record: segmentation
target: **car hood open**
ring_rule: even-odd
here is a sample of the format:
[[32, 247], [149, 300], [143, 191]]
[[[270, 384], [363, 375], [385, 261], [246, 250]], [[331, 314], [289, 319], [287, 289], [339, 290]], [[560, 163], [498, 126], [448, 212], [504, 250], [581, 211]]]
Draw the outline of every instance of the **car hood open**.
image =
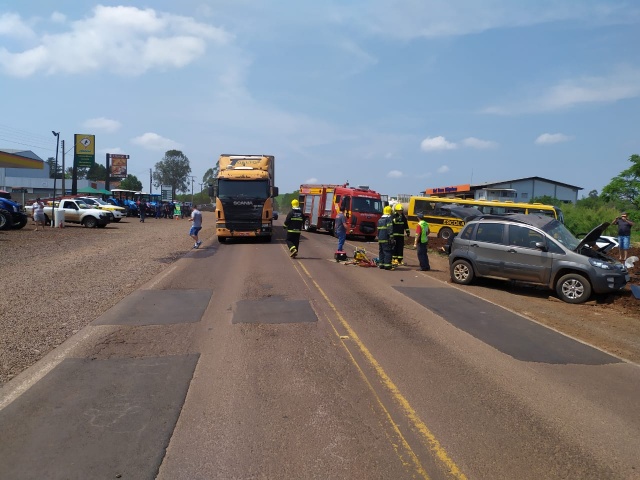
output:
[[575, 250], [578, 253], [585, 245], [594, 244], [606, 229], [610, 226], [610, 222], [605, 222], [596, 227], [586, 235], [581, 240]]

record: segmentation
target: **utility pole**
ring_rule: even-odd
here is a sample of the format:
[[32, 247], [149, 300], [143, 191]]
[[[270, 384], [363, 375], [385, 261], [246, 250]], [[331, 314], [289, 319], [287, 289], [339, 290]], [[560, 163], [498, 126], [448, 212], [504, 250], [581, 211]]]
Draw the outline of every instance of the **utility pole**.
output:
[[151, 195], [152, 191], [152, 170], [150, 167], [149, 171], [150, 175], [150, 187], [149, 192]]
[[55, 227], [55, 211], [56, 183], [57, 177], [58, 159], [58, 155], [60, 144], [60, 132], [52, 131], [52, 134], [57, 137], [56, 152], [54, 172], [53, 196], [52, 210], [51, 227]]
[[61, 141], [62, 145], [62, 178], [61, 182], [62, 196], [66, 196], [65, 175], [65, 141], [63, 140]]
[[193, 206], [194, 198], [194, 190], [193, 192], [194, 181], [196, 177], [194, 176], [190, 176], [191, 180], [191, 202]]

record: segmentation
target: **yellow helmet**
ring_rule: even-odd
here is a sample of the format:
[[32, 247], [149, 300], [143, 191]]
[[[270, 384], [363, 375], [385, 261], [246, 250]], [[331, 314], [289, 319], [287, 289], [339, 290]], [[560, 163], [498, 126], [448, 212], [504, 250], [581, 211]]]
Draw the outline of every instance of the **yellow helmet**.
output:
[[394, 210], [397, 211], [403, 211], [403, 207], [401, 203], [397, 203], [396, 205], [395, 203]]
[[392, 210], [390, 206], [385, 206], [383, 210], [383, 214], [386, 215], [390, 215], [392, 212]]
[[299, 208], [299, 201], [297, 199], [293, 199], [291, 202], [292, 209], [293, 208]]

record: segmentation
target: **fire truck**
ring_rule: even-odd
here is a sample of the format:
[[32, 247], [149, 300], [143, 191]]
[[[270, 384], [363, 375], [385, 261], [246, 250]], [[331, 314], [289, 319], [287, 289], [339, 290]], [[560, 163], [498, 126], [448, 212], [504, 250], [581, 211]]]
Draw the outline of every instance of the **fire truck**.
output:
[[333, 236], [335, 219], [342, 205], [344, 207], [348, 225], [347, 237], [363, 236], [370, 241], [374, 240], [377, 234], [377, 223], [383, 212], [383, 196], [366, 186], [351, 187], [348, 183], [341, 185], [315, 184], [301, 184], [299, 192], [299, 202], [304, 216], [303, 227], [305, 231], [325, 230]]

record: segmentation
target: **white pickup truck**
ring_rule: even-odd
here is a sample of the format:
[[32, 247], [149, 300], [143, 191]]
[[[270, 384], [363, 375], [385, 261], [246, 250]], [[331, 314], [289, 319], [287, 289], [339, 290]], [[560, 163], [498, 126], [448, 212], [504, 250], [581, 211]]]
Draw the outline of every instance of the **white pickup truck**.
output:
[[[56, 205], [55, 210], [64, 210], [64, 223], [77, 223], [89, 228], [103, 228], [111, 222], [112, 215], [110, 212], [93, 208], [78, 199], [63, 199]], [[53, 206], [45, 206], [44, 209], [46, 223], [49, 223], [54, 216], [52, 210]], [[26, 207], [27, 212], [31, 217], [33, 214], [33, 206]]]

